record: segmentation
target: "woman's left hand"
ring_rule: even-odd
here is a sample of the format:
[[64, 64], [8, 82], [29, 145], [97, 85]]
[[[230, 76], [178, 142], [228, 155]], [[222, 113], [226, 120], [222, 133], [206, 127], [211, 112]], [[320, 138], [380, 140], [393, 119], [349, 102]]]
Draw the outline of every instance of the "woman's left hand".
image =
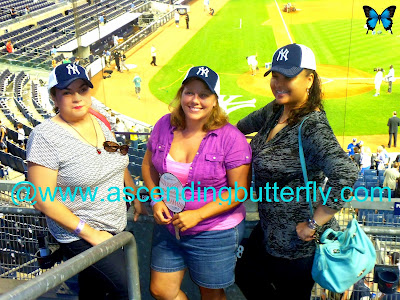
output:
[[301, 222], [303, 223], [298, 223], [296, 227], [296, 231], [299, 239], [303, 240], [304, 241], [313, 241], [311, 240], [315, 239], [315, 233], [316, 231], [308, 227], [308, 222]]
[[197, 225], [202, 219], [199, 212], [196, 210], [189, 210], [174, 215], [172, 220], [172, 224], [176, 227], [182, 232], [183, 232]]
[[147, 215], [148, 215], [147, 209], [146, 208], [143, 203], [136, 199], [134, 202], [134, 219], [132, 219], [136, 222], [138, 219], [140, 214]]

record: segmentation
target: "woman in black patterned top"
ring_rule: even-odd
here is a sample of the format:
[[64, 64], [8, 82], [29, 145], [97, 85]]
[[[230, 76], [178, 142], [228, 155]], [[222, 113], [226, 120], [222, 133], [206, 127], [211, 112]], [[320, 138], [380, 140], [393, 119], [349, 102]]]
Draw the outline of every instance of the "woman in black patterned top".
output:
[[[251, 142], [256, 191], [262, 200], [259, 204], [260, 222], [251, 235], [258, 235], [263, 242], [257, 253], [244, 253], [250, 262], [249, 273], [239, 269], [237, 281], [244, 285], [251, 284], [251, 288], [244, 292], [247, 299], [259, 299], [259, 295], [270, 295], [270, 299], [310, 299], [311, 291], [314, 284], [311, 273], [315, 248], [315, 235], [330, 227], [337, 228], [337, 223], [333, 215], [346, 204], [341, 199], [349, 196], [349, 190], [341, 191], [346, 186], [352, 187], [357, 178], [357, 169], [340, 146], [329, 124], [322, 106], [321, 82], [316, 70], [315, 57], [311, 49], [299, 44], [290, 44], [277, 50], [273, 57], [272, 68], [266, 72], [265, 77], [272, 71], [271, 89], [276, 99], [261, 109], [252, 113], [240, 121], [236, 126], [245, 134], [258, 132]], [[296, 188], [305, 187], [299, 156], [298, 129], [301, 122], [307, 116], [302, 128], [302, 138], [309, 181], [315, 181], [317, 193], [309, 192], [309, 199], [316, 197], [317, 201], [313, 202], [314, 214], [311, 220], [306, 190], [300, 191]], [[325, 177], [328, 178], [324, 192], [323, 202], [318, 187], [322, 187]], [[268, 194], [265, 187], [268, 182], [270, 189]]]

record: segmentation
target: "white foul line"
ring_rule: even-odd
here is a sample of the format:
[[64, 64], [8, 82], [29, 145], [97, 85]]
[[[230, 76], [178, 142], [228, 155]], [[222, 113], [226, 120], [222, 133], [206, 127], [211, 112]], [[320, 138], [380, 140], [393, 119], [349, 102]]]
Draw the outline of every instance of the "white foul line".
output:
[[291, 37], [285, 22], [282, 15], [281, 11], [276, 0], [275, 1], [276, 5], [278, 9], [278, 11], [280, 15], [285, 28], [289, 38], [290, 41], [293, 45], [293, 41]]

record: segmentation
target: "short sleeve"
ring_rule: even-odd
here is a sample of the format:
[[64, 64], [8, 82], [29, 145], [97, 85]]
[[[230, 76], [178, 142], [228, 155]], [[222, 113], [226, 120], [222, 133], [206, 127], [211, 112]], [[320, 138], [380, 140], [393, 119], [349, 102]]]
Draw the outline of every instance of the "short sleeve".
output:
[[245, 164], [250, 164], [252, 159], [251, 148], [244, 135], [237, 129], [232, 127], [232, 130], [225, 144], [227, 151], [225, 155], [225, 166], [227, 170], [233, 169]]
[[150, 152], [154, 152], [153, 139], [154, 134], [155, 132], [153, 128], [153, 131], [151, 133], [147, 143], [147, 148]]
[[167, 131], [170, 126], [170, 114], [164, 116], [159, 120], [158, 120], [153, 129], [150, 135], [149, 139], [147, 143], [147, 149], [151, 152], [153, 153], [154, 151], [154, 143], [157, 141], [155, 141], [160, 133], [161, 128], [164, 127]]
[[27, 144], [27, 161], [43, 166], [50, 169], [57, 170], [59, 169], [59, 158], [54, 146], [44, 137], [42, 133], [33, 130], [30, 135]]

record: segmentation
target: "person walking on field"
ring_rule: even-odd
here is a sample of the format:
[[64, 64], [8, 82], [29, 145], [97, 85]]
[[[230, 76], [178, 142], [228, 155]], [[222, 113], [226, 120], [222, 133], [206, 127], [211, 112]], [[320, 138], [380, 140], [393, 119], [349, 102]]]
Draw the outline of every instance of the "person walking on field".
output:
[[180, 15], [178, 12], [179, 11], [175, 11], [174, 17], [175, 21], [176, 27], [179, 27]]
[[376, 73], [375, 80], [374, 80], [376, 92], [374, 96], [376, 96], [375, 97], [380, 95], [380, 90], [383, 79], [383, 70], [382, 68], [378, 68], [377, 70], [376, 68], [377, 75]]
[[394, 70], [393, 65], [390, 65], [390, 69], [388, 75], [387, 74], [386, 79], [388, 82], [388, 93], [391, 93], [392, 91], [392, 84], [395, 80], [394, 74]]
[[135, 76], [133, 80], [133, 81], [135, 85], [135, 92], [138, 98], [139, 101], [140, 99], [141, 83], [142, 80], [138, 74], [135, 74]]
[[126, 54], [125, 56], [124, 52], [121, 51], [120, 53], [121, 61], [121, 73], [122, 71], [122, 67], [126, 69], [129, 73], [129, 69], [125, 63], [126, 59]]
[[121, 55], [119, 51], [116, 50], [114, 53], [114, 58], [116, 65], [118, 71], [121, 72], [122, 72], [120, 66]]
[[186, 25], [187, 29], [189, 29], [189, 16], [187, 12], [185, 17]]
[[154, 66], [157, 66], [156, 61], [156, 47], [155, 49], [154, 45], [152, 45], [151, 50], [151, 52], [152, 60], [150, 64]]
[[394, 141], [394, 147], [397, 147], [397, 140], [398, 126], [400, 126], [400, 120], [397, 116], [397, 112], [395, 111], [394, 110], [393, 115], [388, 121], [387, 126], [389, 126], [389, 140], [388, 145], [389, 149], [391, 147], [391, 143], [392, 137], [393, 135]]

